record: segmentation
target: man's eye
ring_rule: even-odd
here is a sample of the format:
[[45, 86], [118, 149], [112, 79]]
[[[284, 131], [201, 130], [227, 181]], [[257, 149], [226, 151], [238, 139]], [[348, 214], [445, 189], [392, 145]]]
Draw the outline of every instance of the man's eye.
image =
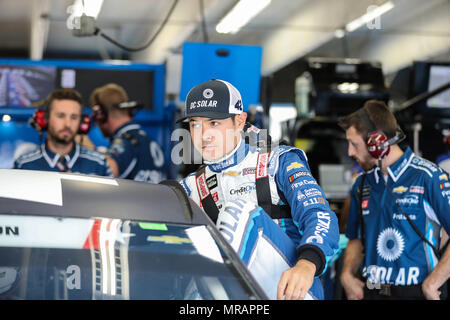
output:
[[216, 121], [211, 121], [211, 126], [217, 126], [221, 123], [220, 122]]
[[191, 122], [190, 125], [191, 128], [199, 128], [200, 126], [200, 124], [199, 123]]

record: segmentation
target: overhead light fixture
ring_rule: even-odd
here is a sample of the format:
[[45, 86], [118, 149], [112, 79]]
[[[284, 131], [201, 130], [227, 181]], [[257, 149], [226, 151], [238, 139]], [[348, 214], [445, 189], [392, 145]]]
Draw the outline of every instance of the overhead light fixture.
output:
[[76, 0], [73, 4], [72, 10], [72, 15], [76, 17], [80, 17], [83, 13], [87, 16], [94, 17], [95, 20], [98, 16], [100, 11], [103, 3], [103, 0]]
[[357, 92], [359, 88], [359, 84], [355, 82], [351, 83], [347, 82], [344, 82], [337, 85], [337, 89], [343, 93], [355, 93]]
[[255, 16], [265, 8], [272, 0], [240, 0], [218, 24], [216, 27], [216, 31], [219, 33], [231, 33], [233, 34], [237, 32]]
[[337, 29], [334, 34], [336, 38], [343, 38], [345, 35], [345, 30], [343, 29]]
[[380, 6], [377, 6], [373, 9], [368, 11], [367, 13], [360, 17], [352, 21], [345, 26], [345, 30], [348, 32], [352, 32], [356, 30], [365, 24], [369, 23], [370, 22], [379, 17], [385, 13], [389, 11], [394, 7], [394, 3], [391, 1], [389, 1]]
[[7, 114], [4, 114], [2, 117], [2, 121], [5, 122], [10, 122], [11, 120], [11, 116]]

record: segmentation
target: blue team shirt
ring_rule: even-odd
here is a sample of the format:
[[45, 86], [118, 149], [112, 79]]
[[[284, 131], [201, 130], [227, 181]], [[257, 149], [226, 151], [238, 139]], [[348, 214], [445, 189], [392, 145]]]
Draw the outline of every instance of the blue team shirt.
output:
[[[74, 147], [70, 153], [64, 156], [68, 168], [70, 172], [92, 175], [105, 176], [113, 177], [113, 176], [109, 167], [106, 162], [106, 158], [100, 153], [91, 149], [75, 144]], [[16, 159], [13, 165], [14, 169], [38, 170], [45, 171], [61, 171], [57, 164], [58, 161], [61, 156], [52, 152], [45, 143], [37, 148], [22, 155]]]
[[[407, 220], [403, 212], [409, 215], [413, 222], [421, 232], [434, 246], [439, 248], [441, 227], [450, 233], [450, 185], [449, 176], [443, 170], [433, 163], [415, 155], [408, 147], [402, 157], [387, 169], [389, 173], [386, 183], [378, 167], [367, 173], [362, 190], [362, 213], [365, 225], [366, 252], [362, 267], [363, 276], [367, 277], [375, 283], [384, 283], [398, 285], [412, 285], [422, 283], [439, 261], [430, 246], [420, 239]], [[359, 198], [357, 194], [362, 176], [360, 175], [352, 186], [350, 211], [346, 234], [349, 239], [355, 239], [360, 237]]]
[[145, 132], [141, 128], [139, 124], [133, 122], [129, 122], [118, 128], [111, 139], [111, 143], [107, 153], [117, 162], [119, 169], [119, 178], [156, 183], [166, 179], [164, 154], [160, 147], [156, 142], [149, 138]]

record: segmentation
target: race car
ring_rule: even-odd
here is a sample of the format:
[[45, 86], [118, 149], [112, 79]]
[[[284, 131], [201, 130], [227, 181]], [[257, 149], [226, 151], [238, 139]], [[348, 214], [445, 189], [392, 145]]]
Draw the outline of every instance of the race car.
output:
[[205, 213], [187, 197], [180, 185], [174, 181], [161, 184], [151, 184], [126, 180], [66, 173], [5, 169], [0, 169], [0, 299], [77, 299], [153, 299], [218, 299], [223, 300], [268, 299], [242, 262]]

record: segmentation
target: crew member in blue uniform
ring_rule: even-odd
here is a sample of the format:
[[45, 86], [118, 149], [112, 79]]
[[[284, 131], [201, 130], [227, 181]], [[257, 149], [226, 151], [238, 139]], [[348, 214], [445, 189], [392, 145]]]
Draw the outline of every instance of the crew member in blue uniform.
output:
[[136, 103], [128, 100], [128, 96], [125, 90], [121, 86], [111, 83], [96, 89], [92, 93], [90, 99], [94, 120], [105, 137], [109, 138], [111, 142], [106, 155], [114, 176], [119, 178], [156, 183], [166, 179], [166, 169], [164, 154], [160, 146], [147, 135], [140, 125], [132, 120], [134, 112], [136, 108]]
[[239, 91], [230, 83], [220, 80], [211, 80], [193, 87], [186, 98], [186, 116], [178, 121], [188, 119], [193, 145], [202, 155], [204, 165], [196, 172], [188, 176], [180, 182], [190, 197], [205, 210], [248, 267], [270, 299], [323, 299], [323, 290], [319, 278], [327, 268], [327, 264], [338, 248], [339, 231], [335, 214], [329, 207], [323, 192], [311, 174], [305, 153], [301, 150], [290, 146], [275, 146], [270, 144], [268, 139], [261, 139], [263, 132], [245, 123], [247, 115], [243, 110], [242, 100]]
[[443, 231], [450, 232], [450, 182], [448, 174], [433, 163], [414, 154], [410, 148], [403, 149], [397, 144], [405, 137], [393, 115], [384, 102], [372, 100], [365, 103], [364, 107], [340, 119], [340, 126], [345, 130], [348, 143], [348, 154], [356, 160], [365, 171], [358, 176], [352, 188], [350, 210], [346, 232], [349, 241], [346, 250], [342, 274], [340, 278], [348, 299], [440, 299], [446, 294], [444, 284], [450, 276], [450, 251], [440, 246]]
[[[12, 168], [20, 169], [69, 172], [102, 176], [112, 176], [111, 170], [107, 164], [104, 156], [100, 153], [80, 145], [75, 142], [75, 136], [80, 132], [80, 128], [89, 124], [83, 123], [82, 104], [82, 99], [80, 94], [76, 90], [70, 89], [57, 89], [48, 96], [45, 102], [45, 110], [38, 110], [33, 119], [33, 123], [35, 128], [40, 131], [48, 131], [45, 141], [37, 149], [27, 152], [16, 159]], [[38, 119], [34, 118], [41, 114]]]

